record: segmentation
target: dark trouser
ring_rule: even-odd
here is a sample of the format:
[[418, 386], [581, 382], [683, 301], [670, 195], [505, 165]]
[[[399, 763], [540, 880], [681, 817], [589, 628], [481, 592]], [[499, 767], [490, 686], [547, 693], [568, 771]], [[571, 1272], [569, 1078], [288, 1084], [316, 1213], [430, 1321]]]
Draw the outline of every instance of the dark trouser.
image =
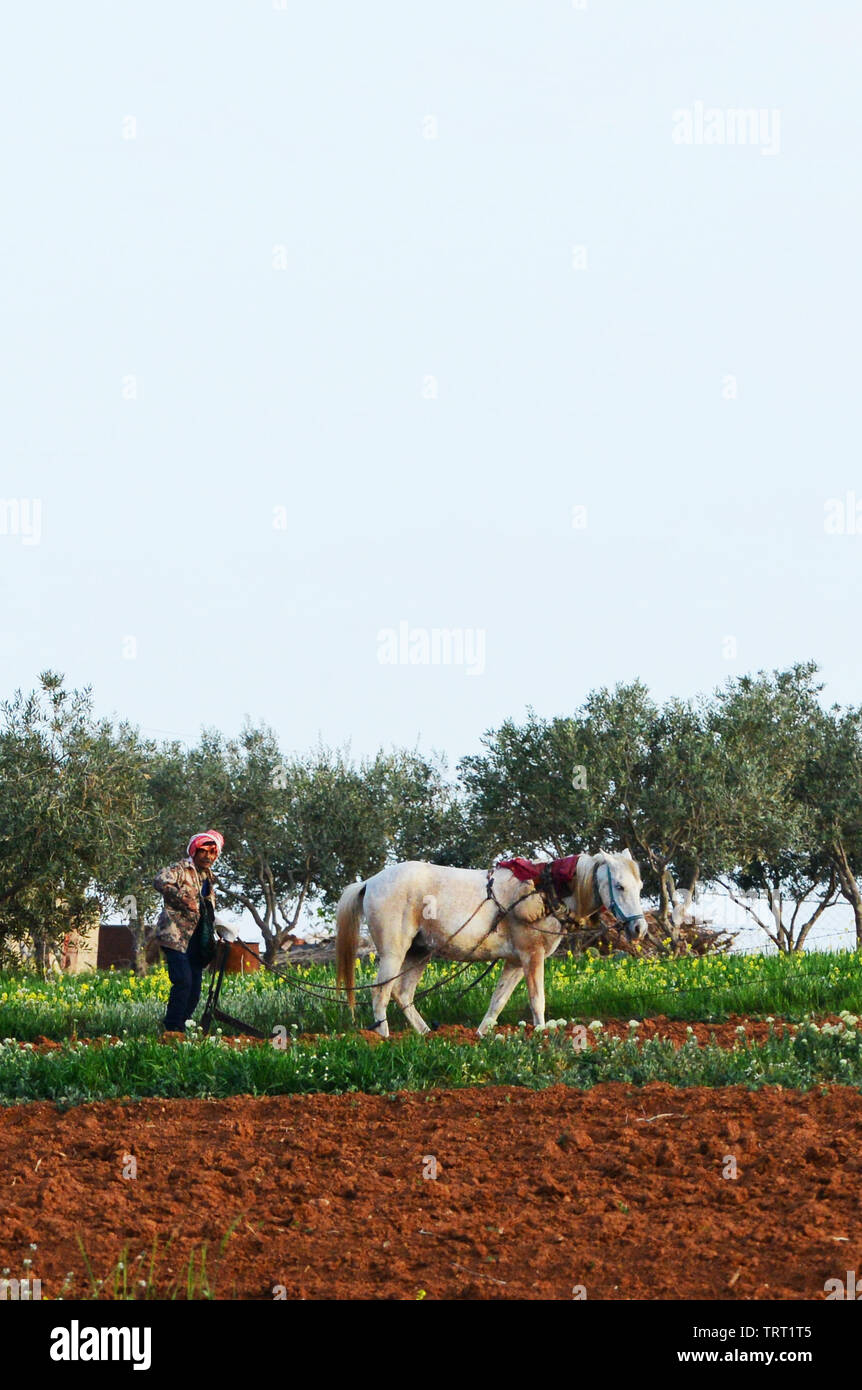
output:
[[198, 953], [199, 927], [190, 939], [186, 952], [162, 947], [171, 984], [171, 988], [163, 1025], [166, 1030], [184, 1032], [186, 1020], [191, 1018], [200, 1000], [203, 968]]

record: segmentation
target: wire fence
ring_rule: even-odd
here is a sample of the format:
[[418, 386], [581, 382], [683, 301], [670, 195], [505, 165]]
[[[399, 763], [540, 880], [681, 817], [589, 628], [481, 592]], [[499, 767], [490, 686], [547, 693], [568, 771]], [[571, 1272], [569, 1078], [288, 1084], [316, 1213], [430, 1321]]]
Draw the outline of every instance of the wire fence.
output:
[[[777, 934], [777, 926], [765, 898], [734, 895], [719, 886], [696, 894], [690, 908], [695, 918], [711, 930], [735, 934], [743, 938], [728, 949], [730, 954], [775, 954], [778, 949], [761, 923], [773, 934]], [[851, 905], [842, 899], [825, 909], [808, 933], [803, 944], [803, 950], [857, 950], [855, 922]], [[814, 895], [800, 900], [793, 930], [794, 940], [822, 901]], [[782, 919], [788, 931], [797, 905], [796, 900], [784, 898]], [[836, 922], [836, 915], [844, 918], [843, 923]], [[741, 905], [740, 899], [745, 902], [750, 911]]]

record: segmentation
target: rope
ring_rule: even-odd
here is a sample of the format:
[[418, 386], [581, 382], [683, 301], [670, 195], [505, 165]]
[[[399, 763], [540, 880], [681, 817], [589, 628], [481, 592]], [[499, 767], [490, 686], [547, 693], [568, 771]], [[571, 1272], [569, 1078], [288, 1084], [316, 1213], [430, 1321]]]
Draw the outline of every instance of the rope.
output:
[[[250, 955], [272, 973], [282, 978], [288, 978], [286, 971], [298, 973], [299, 967], [288, 966], [280, 970], [268, 964], [265, 960], [252, 952], [245, 942], [237, 937], [237, 942]], [[297, 982], [296, 987], [302, 992], [314, 994], [315, 988], [324, 992], [314, 996], [325, 999], [330, 995], [344, 996], [343, 987], [320, 984], [314, 988]], [[395, 981], [410, 973], [415, 965], [416, 961], [392, 977], [369, 984], [358, 984], [353, 987], [360, 991], [369, 991]], [[487, 901], [487, 897], [478, 904], [470, 915], [448, 939], [450, 941], [471, 922]], [[442, 953], [442, 948], [438, 947], [427, 953], [427, 961]], [[498, 916], [481, 939], [483, 941], [498, 924], [500, 918]], [[464, 971], [462, 965], [450, 978], [455, 978]], [[429, 988], [436, 988], [447, 981], [442, 981]], [[464, 964], [469, 965], [477, 962], [469, 960]]]

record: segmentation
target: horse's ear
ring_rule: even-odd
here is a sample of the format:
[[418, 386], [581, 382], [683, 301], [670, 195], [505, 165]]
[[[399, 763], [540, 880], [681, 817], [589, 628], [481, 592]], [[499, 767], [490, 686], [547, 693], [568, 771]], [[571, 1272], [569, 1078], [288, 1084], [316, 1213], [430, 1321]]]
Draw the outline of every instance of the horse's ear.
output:
[[622, 856], [630, 860], [633, 858], [630, 850], [627, 846], [622, 852]]

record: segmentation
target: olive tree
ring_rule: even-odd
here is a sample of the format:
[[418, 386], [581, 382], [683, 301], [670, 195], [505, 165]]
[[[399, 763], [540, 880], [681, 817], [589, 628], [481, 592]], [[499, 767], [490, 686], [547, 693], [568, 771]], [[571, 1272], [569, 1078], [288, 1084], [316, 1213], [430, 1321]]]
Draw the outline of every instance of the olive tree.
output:
[[808, 820], [817, 850], [835, 877], [839, 891], [853, 909], [857, 947], [862, 947], [862, 895], [858, 884], [862, 872], [862, 709], [833, 707], [826, 711], [818, 709], [811, 712], [805, 732], [803, 753], [795, 785], [796, 796], [809, 813]]
[[700, 878], [711, 878], [725, 863], [728, 853], [725, 834], [727, 770], [719, 740], [711, 728], [707, 704], [674, 700], [659, 707], [642, 682], [594, 691], [573, 715], [544, 721], [531, 712], [523, 726], [510, 721], [484, 736], [485, 754], [463, 758], [460, 768], [466, 791], [468, 813], [483, 830], [488, 853], [504, 851], [562, 857], [579, 848], [594, 851], [628, 848], [641, 865], [647, 891], [660, 899], [660, 919], [671, 931], [670, 912], [678, 880], [692, 893]]
[[[782, 671], [764, 672], [730, 681], [717, 695], [714, 724], [724, 746], [732, 773], [732, 811], [730, 838], [735, 864], [724, 880], [719, 880], [782, 952], [800, 952], [814, 924], [836, 900], [839, 880], [836, 864], [831, 860], [819, 820], [815, 789], [823, 790], [822, 778], [815, 784], [813, 779], [811, 731], [821, 725], [822, 717], [815, 663], [799, 663]], [[765, 895], [770, 917], [764, 921], [746, 898]], [[808, 793], [801, 796], [808, 776]]]
[[301, 913], [311, 899], [330, 907], [349, 881], [380, 868], [385, 859], [385, 819], [361, 771], [352, 767], [345, 753], [320, 747], [310, 754], [284, 757], [272, 729], [247, 724], [237, 739], [224, 739], [218, 732], [208, 731], [188, 757], [187, 774], [199, 803], [201, 820], [221, 830], [225, 837], [224, 851], [217, 867], [221, 895], [249, 912], [264, 937], [266, 959], [270, 964], [300, 920]]
[[458, 765], [465, 796], [464, 816], [472, 837], [475, 857], [485, 864], [504, 854], [521, 854], [563, 858], [579, 847], [603, 848], [607, 832], [602, 817], [602, 800], [588, 764], [590, 752], [582, 721], [575, 717], [540, 718], [531, 708], [523, 725], [509, 719], [482, 737], [485, 752], [464, 757]]
[[0, 706], [0, 953], [8, 959], [29, 942], [42, 969], [49, 954], [72, 928], [86, 934], [102, 909], [124, 892], [130, 862], [141, 850], [151, 809], [146, 788], [147, 749], [131, 726], [93, 717], [91, 689], [66, 691], [60, 674], [48, 670], [40, 675], [39, 688], [26, 695], [20, 691]]

